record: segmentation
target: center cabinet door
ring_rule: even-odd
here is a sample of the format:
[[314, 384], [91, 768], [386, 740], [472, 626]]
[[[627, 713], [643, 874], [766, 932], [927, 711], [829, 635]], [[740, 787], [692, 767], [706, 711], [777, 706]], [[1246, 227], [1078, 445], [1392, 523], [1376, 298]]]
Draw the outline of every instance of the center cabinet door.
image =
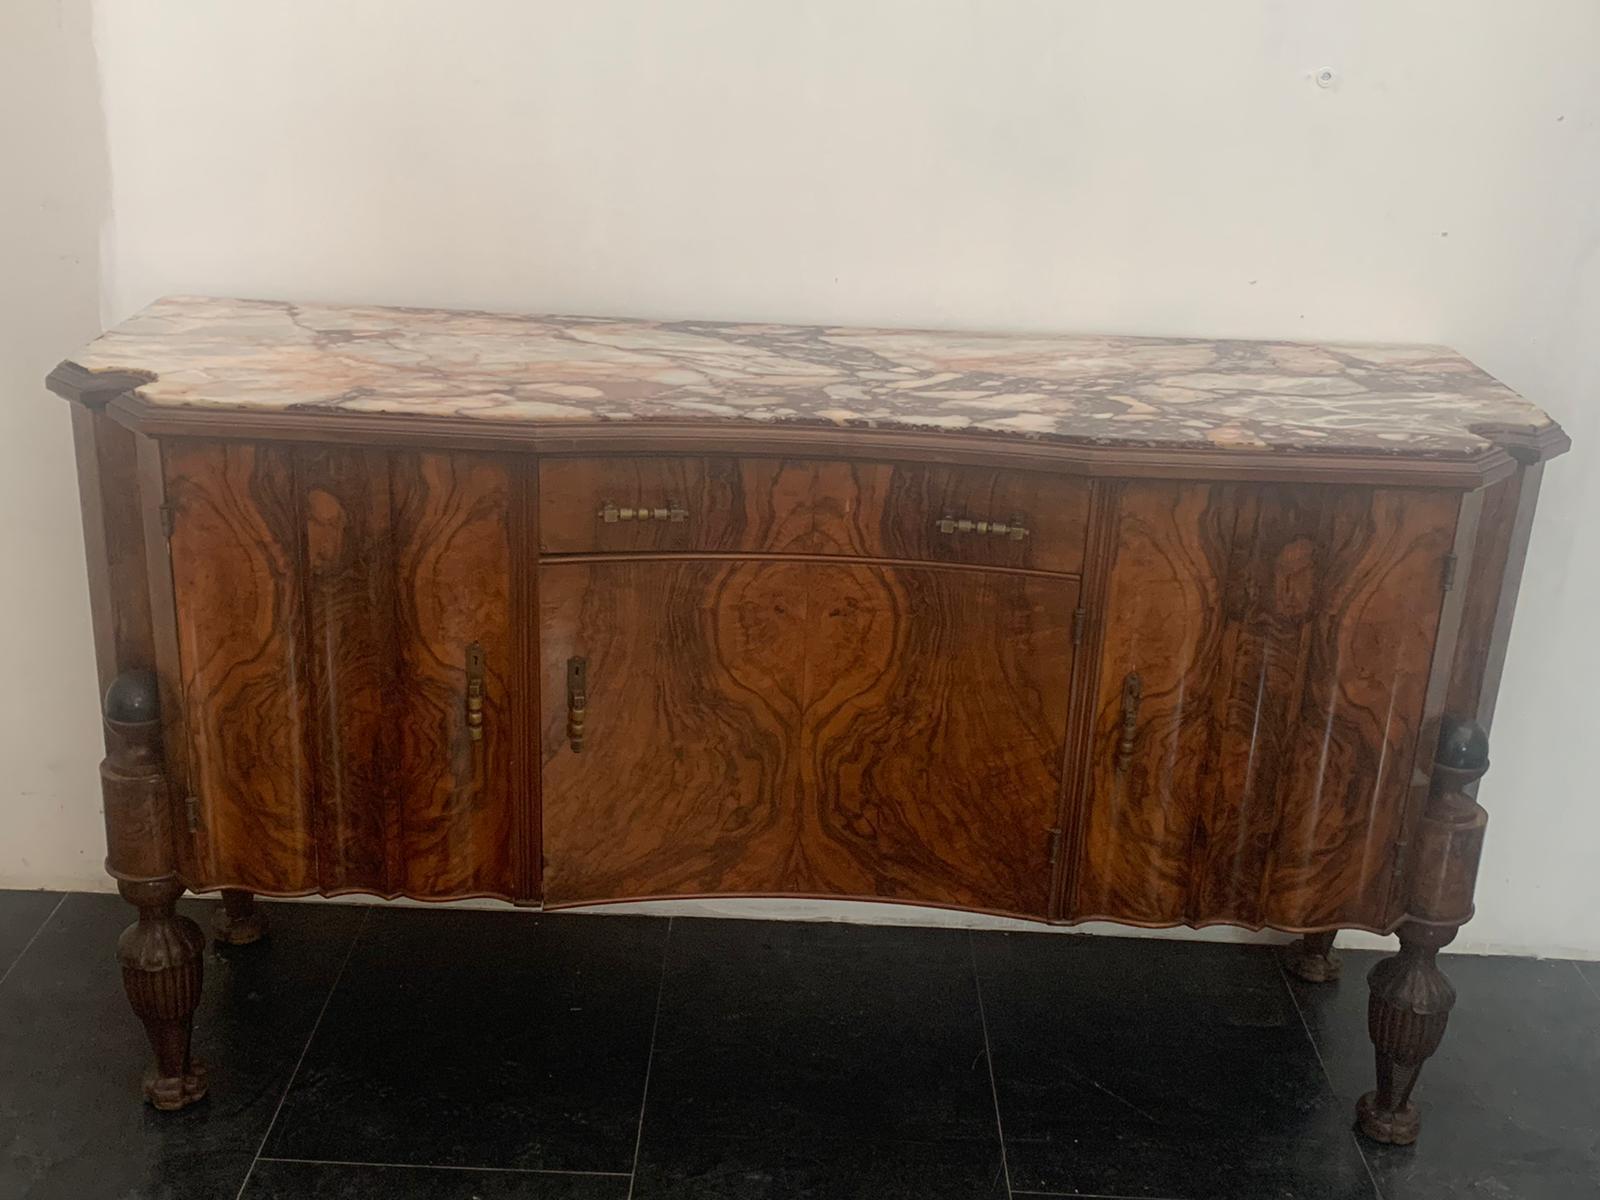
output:
[[[545, 900], [556, 905], [626, 897], [749, 894], [855, 896], [1044, 915], [1048, 910], [1077, 589], [1072, 580], [958, 568], [679, 559], [546, 563], [540, 568], [543, 705]], [[581, 658], [581, 706], [575, 708], [572, 660]]]

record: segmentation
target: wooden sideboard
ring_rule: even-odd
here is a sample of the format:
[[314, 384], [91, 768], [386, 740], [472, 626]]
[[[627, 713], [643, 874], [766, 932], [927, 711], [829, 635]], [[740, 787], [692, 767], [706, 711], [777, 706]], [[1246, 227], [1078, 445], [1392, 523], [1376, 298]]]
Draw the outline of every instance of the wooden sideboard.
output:
[[797, 896], [935, 905], [1057, 923], [1268, 927], [1301, 935], [1286, 960], [1305, 979], [1332, 979], [1337, 929], [1398, 933], [1401, 949], [1370, 974], [1378, 1087], [1360, 1102], [1362, 1131], [1391, 1143], [1417, 1137], [1411, 1090], [1455, 999], [1435, 959], [1469, 915], [1485, 817], [1475, 798], [1543, 461], [1567, 448], [1558, 425], [1460, 357], [1436, 348], [824, 329], [167, 299], [111, 331], [49, 378], [72, 406], [107, 740], [104, 790], [110, 871], [140, 915], [119, 946], [129, 996], [157, 1052], [145, 1093], [160, 1109], [203, 1097], [205, 1075], [188, 1050], [205, 938], [173, 905], [184, 889], [223, 893], [215, 936], [245, 944], [264, 932], [251, 896], [362, 893], [436, 900], [483, 897], [549, 908], [658, 897]]

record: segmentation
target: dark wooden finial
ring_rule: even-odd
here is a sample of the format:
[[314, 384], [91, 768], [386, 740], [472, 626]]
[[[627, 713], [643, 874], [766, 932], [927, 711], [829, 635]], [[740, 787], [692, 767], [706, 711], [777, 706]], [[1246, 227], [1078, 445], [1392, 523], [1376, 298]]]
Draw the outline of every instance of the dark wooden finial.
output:
[[1443, 722], [1436, 757], [1438, 763], [1456, 770], [1481, 774], [1487, 770], [1489, 763], [1489, 742], [1487, 732], [1474, 720], [1448, 717]]
[[105, 693], [103, 710], [106, 720], [119, 725], [151, 724], [159, 718], [159, 688], [155, 672], [145, 669], [135, 669], [119, 674]]

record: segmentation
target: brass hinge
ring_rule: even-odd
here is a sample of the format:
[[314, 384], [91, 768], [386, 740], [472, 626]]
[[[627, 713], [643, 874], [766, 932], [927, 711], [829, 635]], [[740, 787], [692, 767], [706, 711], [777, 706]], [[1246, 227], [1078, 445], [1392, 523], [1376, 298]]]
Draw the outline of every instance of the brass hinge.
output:
[[1049, 839], [1049, 863], [1052, 867], [1057, 863], [1060, 853], [1062, 838], [1062, 828], [1054, 827], [1048, 831]]
[[1082, 606], [1074, 611], [1072, 626], [1072, 643], [1076, 646], [1081, 644], [1083, 639], [1086, 620], [1086, 610]]
[[1443, 590], [1447, 592], [1453, 588], [1457, 571], [1458, 559], [1455, 554], [1450, 554], [1445, 557], [1443, 567]]
[[175, 511], [173, 505], [169, 503], [163, 503], [158, 510], [161, 527], [165, 537], [170, 540], [173, 535], [175, 528]]
[[188, 832], [192, 834], [200, 832], [200, 802], [197, 795], [188, 795], [185, 800], [185, 806]]

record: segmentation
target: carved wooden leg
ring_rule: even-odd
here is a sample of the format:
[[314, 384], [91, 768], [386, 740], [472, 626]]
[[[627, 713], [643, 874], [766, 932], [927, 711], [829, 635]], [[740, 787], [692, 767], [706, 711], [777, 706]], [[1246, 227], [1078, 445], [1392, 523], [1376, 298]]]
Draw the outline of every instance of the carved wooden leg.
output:
[[192, 1019], [201, 995], [205, 938], [196, 922], [175, 912], [175, 902], [185, 889], [175, 880], [119, 883], [119, 892], [140, 911], [138, 921], [125, 930], [118, 942], [118, 957], [130, 1004], [145, 1026], [157, 1060], [143, 1082], [146, 1097], [159, 1110], [177, 1110], [203, 1098], [206, 1093], [205, 1068], [191, 1056]]
[[1369, 1032], [1375, 1048], [1378, 1087], [1357, 1102], [1357, 1125], [1364, 1134], [1381, 1143], [1408, 1145], [1417, 1140], [1421, 1124], [1411, 1096], [1422, 1066], [1440, 1045], [1457, 994], [1435, 961], [1440, 950], [1454, 940], [1460, 925], [1469, 919], [1486, 817], [1467, 789], [1488, 770], [1488, 736], [1475, 722], [1445, 720], [1436, 754], [1428, 802], [1419, 826], [1410, 876], [1409, 920], [1399, 927], [1400, 953], [1379, 962], [1369, 974]]
[[1369, 974], [1369, 1034], [1374, 1044], [1378, 1087], [1358, 1101], [1357, 1118], [1360, 1130], [1375, 1141], [1406, 1146], [1416, 1141], [1420, 1130], [1420, 1118], [1410, 1098], [1423, 1064], [1439, 1048], [1457, 994], [1435, 961], [1439, 950], [1456, 936], [1455, 928], [1409, 924], [1400, 928], [1401, 952], [1378, 963]]
[[134, 1011], [145, 1026], [157, 1060], [144, 1085], [145, 1096], [159, 1109], [176, 1110], [203, 1098], [206, 1089], [203, 1069], [192, 1058], [190, 1046], [193, 1015], [200, 999], [205, 939], [196, 922], [176, 913], [174, 905], [185, 889], [173, 870], [170, 795], [162, 757], [157, 681], [149, 671], [130, 671], [118, 676], [107, 691], [104, 711], [108, 751], [101, 770], [108, 844], [107, 870], [118, 880], [119, 893], [138, 909], [138, 919], [119, 938], [118, 952], [125, 988]]
[[1343, 965], [1333, 951], [1337, 930], [1305, 935], [1284, 948], [1283, 961], [1285, 968], [1298, 978], [1309, 983], [1323, 983], [1338, 979]]
[[265, 915], [256, 907], [253, 892], [236, 889], [222, 889], [221, 902], [213, 920], [212, 931], [216, 941], [225, 945], [240, 946], [252, 944], [266, 936], [268, 929]]

